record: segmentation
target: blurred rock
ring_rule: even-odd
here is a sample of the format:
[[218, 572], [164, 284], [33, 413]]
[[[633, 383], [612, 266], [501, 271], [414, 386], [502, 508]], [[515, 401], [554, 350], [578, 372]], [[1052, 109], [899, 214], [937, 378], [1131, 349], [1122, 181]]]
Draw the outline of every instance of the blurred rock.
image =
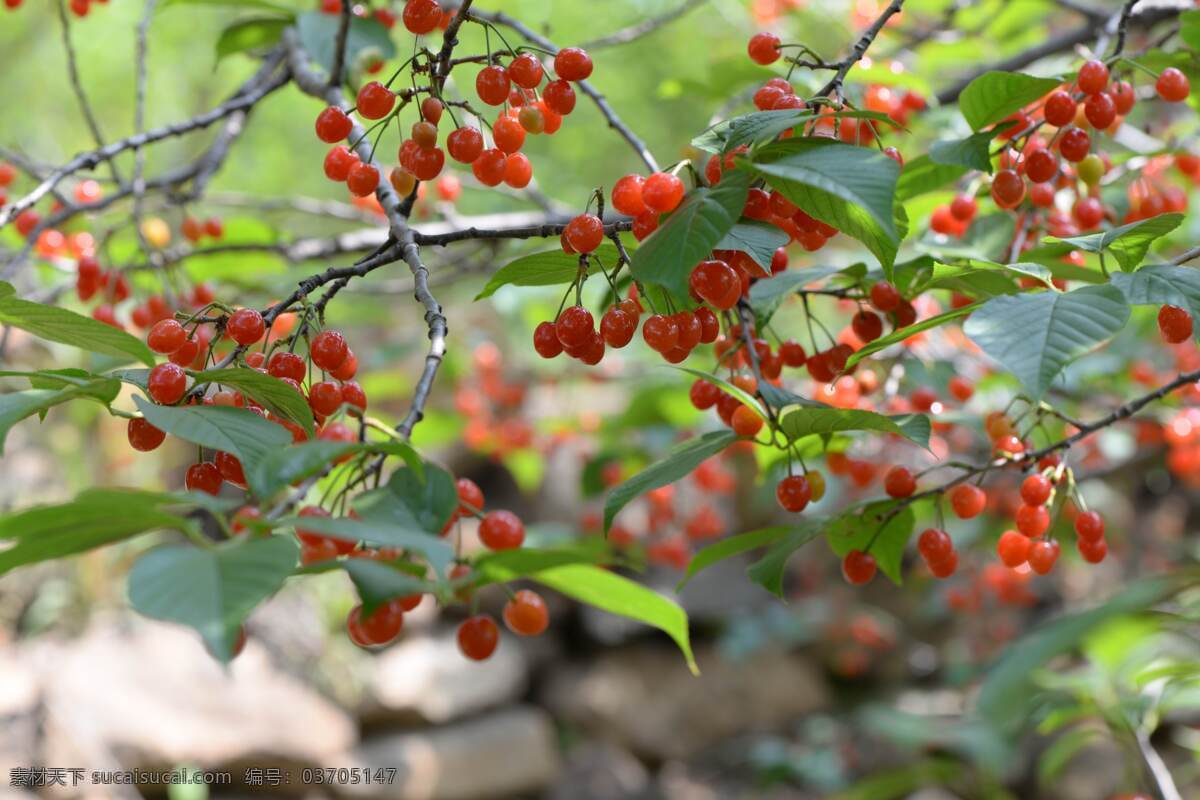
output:
[[771, 731], [785, 726], [801, 716], [829, 705], [829, 692], [817, 671], [802, 655], [762, 649], [743, 661], [728, 661], [712, 648], [702, 648], [696, 653], [702, 674], [693, 678], [678, 652], [669, 648], [646, 644], [605, 653], [588, 663], [564, 666], [550, 676], [543, 699], [555, 715], [605, 738], [613, 738], [639, 755], [657, 759], [685, 758], [725, 737], [750, 731]]
[[343, 796], [363, 800], [489, 800], [536, 792], [552, 784], [561, 768], [553, 724], [549, 716], [539, 709], [525, 706], [517, 706], [442, 727], [421, 731], [368, 737], [353, 751], [334, 758], [325, 766], [397, 770], [395, 784], [336, 785], [332, 787]]
[[555, 787], [547, 793], [546, 800], [630, 800], [653, 797], [651, 774], [630, 752], [610, 743], [597, 741], [583, 743], [568, 750], [563, 771]]
[[1123, 790], [1127, 776], [1128, 752], [1111, 739], [1096, 737], [1073, 755], [1051, 784], [1042, 787], [1041, 797], [1047, 800], [1095, 800], [1109, 797]]
[[206, 769], [255, 762], [273, 766], [312, 766], [355, 744], [355, 723], [341, 710], [273, 665], [253, 639], [227, 670], [209, 656], [196, 635], [180, 627], [138, 620], [124, 626], [97, 622], [79, 639], [66, 644], [46, 642], [31, 650], [31, 660], [43, 677], [47, 729], [55, 731], [55, 753], [45, 753], [46, 763], [80, 763], [98, 768], [169, 767], [183, 763]]
[[37, 714], [40, 702], [40, 687], [35, 673], [29, 666], [20, 662], [14, 652], [0, 653], [0, 766], [32, 766], [36, 760], [38, 735]]
[[362, 714], [372, 722], [386, 721], [440, 724], [504, 703], [517, 697], [526, 690], [528, 668], [521, 643], [509, 637], [486, 663], [472, 662], [459, 653], [454, 629], [446, 628], [433, 635], [408, 638], [384, 651], [375, 659]]
[[908, 796], [905, 800], [960, 800], [959, 796], [943, 789], [935, 787], [922, 789]]

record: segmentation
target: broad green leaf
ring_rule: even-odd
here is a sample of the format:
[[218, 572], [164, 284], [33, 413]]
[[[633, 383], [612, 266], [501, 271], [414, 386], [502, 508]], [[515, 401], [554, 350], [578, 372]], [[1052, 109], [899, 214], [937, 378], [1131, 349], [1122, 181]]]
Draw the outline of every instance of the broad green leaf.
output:
[[820, 535], [824, 531], [826, 522], [822, 520], [808, 520], [795, 527], [791, 528], [785, 537], [773, 543], [763, 557], [748, 568], [747, 573], [751, 580], [778, 597], [783, 598], [783, 578], [786, 564], [797, 550]]
[[232, 54], [258, 50], [275, 45], [281, 38], [283, 30], [292, 24], [292, 18], [263, 17], [240, 20], [235, 22], [225, 28], [221, 33], [216, 44], [216, 54], [218, 61]]
[[978, 131], [986, 126], [1000, 121], [1056, 89], [1061, 82], [1052, 78], [1040, 78], [1017, 72], [989, 71], [971, 81], [963, 90], [958, 101], [960, 110], [972, 129]]
[[248, 485], [257, 496], [262, 498], [269, 497], [296, 481], [317, 473], [333, 461], [347, 454], [366, 452], [378, 453], [402, 457], [409, 467], [423, 474], [423, 465], [415, 450], [408, 444], [399, 440], [365, 443], [348, 443], [320, 440], [312, 440], [272, 450], [267, 456], [251, 468], [246, 468], [245, 473]]
[[978, 302], [969, 305], [951, 309], [938, 315], [922, 319], [907, 327], [898, 329], [869, 343], [851, 355], [847, 362], [846, 368], [850, 369], [865, 358], [875, 353], [897, 344], [918, 333], [936, 328], [968, 315], [981, 305]]
[[731, 250], [744, 252], [769, 273], [773, 257], [777, 248], [785, 246], [789, 240], [788, 235], [778, 227], [758, 220], [742, 219], [714, 246], [713, 250]]
[[[514, 572], [511, 578], [525, 577], [574, 599], [612, 613], [635, 620], [660, 629], [672, 638], [686, 658], [690, 671], [699, 674], [691, 649], [686, 612], [673, 601], [638, 583], [601, 567], [583, 564], [569, 564], [551, 567], [524, 575]], [[501, 567], [493, 564], [492, 571], [497, 572]]]
[[913, 531], [916, 517], [910, 504], [893, 513], [898, 501], [883, 501], [870, 504], [860, 510], [849, 513], [835, 519], [829, 524], [826, 538], [831, 548], [839, 557], [843, 557], [852, 550], [867, 551], [875, 557], [879, 569], [897, 585], [902, 583], [901, 563], [905, 546]]
[[[515, 259], [504, 266], [494, 274], [474, 300], [483, 299], [492, 295], [504, 285], [533, 286], [567, 285], [574, 281], [580, 270], [580, 255], [565, 253], [560, 247], [556, 249], [528, 254]], [[594, 253], [610, 271], [616, 264], [619, 254], [615, 244], [603, 243]], [[589, 262], [589, 274], [598, 272], [594, 262]], [[626, 247], [630, 255], [636, 250], [632, 247]]]
[[992, 173], [991, 152], [991, 142], [1003, 127], [1010, 127], [1006, 125], [971, 135], [962, 140], [943, 140], [932, 143], [929, 149], [929, 157], [935, 164], [960, 166], [988, 173]]
[[893, 209], [899, 165], [879, 150], [852, 146], [824, 138], [794, 138], [762, 147], [746, 165], [790, 201], [812, 216], [863, 242], [880, 261], [889, 275], [901, 237], [895, 225]]
[[291, 386], [278, 378], [247, 368], [229, 368], [192, 373], [192, 377], [198, 383], [215, 383], [236, 389], [278, 416], [299, 425], [310, 437], [314, 435], [314, 421], [311, 409], [304, 397]]
[[472, 563], [472, 572], [475, 577], [474, 586], [505, 582], [524, 577], [552, 568], [575, 564], [602, 564], [611, 560], [613, 555], [606, 541], [597, 540], [601, 547], [591, 546], [589, 541], [575, 541], [568, 545], [542, 548], [531, 548], [525, 547], [512, 550], [486, 552], [476, 557]]
[[757, 281], [750, 287], [749, 298], [750, 304], [760, 319], [765, 321], [770, 319], [785, 299], [791, 296], [799, 289], [841, 272], [844, 268], [835, 266], [815, 266], [803, 268], [788, 269], [774, 276]]
[[680, 298], [689, 297], [688, 280], [694, 267], [708, 256], [711, 251], [733, 227], [740, 217], [747, 197], [751, 176], [743, 170], [736, 169], [725, 173], [715, 188], [697, 187], [690, 191], [676, 210], [645, 240], [631, 258], [632, 274], [640, 281], [660, 286]]
[[779, 134], [800, 124], [815, 119], [817, 115], [808, 108], [759, 111], [721, 121], [715, 124], [692, 140], [692, 146], [713, 153], [726, 153], [742, 145], [747, 145], [772, 139]]
[[[1112, 283], [1122, 291], [1130, 305], [1150, 305], [1159, 306], [1167, 304], [1187, 309], [1194, 319], [1200, 319], [1200, 270], [1168, 264], [1148, 265], [1134, 273], [1117, 273], [1111, 276]], [[1194, 333], [1200, 338], [1200, 325], [1196, 325]]]
[[1180, 25], [1180, 29], [1179, 34], [1182, 41], [1194, 51], [1200, 51], [1200, 11], [1187, 11], [1179, 15]]
[[280, 519], [275, 525], [296, 528], [349, 542], [364, 542], [371, 546], [400, 548], [417, 553], [424, 557], [440, 576], [444, 577], [454, 554], [450, 543], [438, 537], [437, 532], [429, 532], [420, 528], [407, 527], [397, 523], [379, 519], [365, 519], [359, 520], [349, 517], [291, 517]]
[[133, 608], [146, 616], [189, 626], [198, 631], [214, 656], [223, 661], [229, 661], [242, 624], [252, 610], [281, 587], [297, 563], [298, 547], [290, 537], [271, 536], [266, 538], [242, 537], [210, 549], [204, 549], [189, 545], [167, 545], [149, 551], [136, 562], [128, 576], [128, 597]]
[[434, 536], [439, 534], [452, 517], [459, 504], [455, 480], [448, 472], [432, 464], [425, 464], [420, 471], [410, 468], [395, 470], [385, 486], [362, 494], [355, 499], [354, 508], [365, 520], [396, 525], [407, 530], [418, 531]]
[[1124, 225], [1102, 232], [1066, 238], [1047, 237], [1044, 241], [1052, 243], [1066, 243], [1077, 249], [1095, 253], [1111, 252], [1125, 272], [1132, 272], [1140, 264], [1154, 241], [1176, 229], [1185, 217], [1180, 213], [1167, 213]]
[[896, 185], [896, 198], [898, 202], [905, 202], [920, 195], [937, 190], [955, 181], [969, 170], [964, 166], [952, 164], [940, 164], [932, 160], [929, 155], [922, 155], [907, 162], [901, 171]]
[[[116, 396], [120, 388], [119, 382], [111, 379], [99, 378], [79, 384], [64, 380], [60, 382], [61, 388], [39, 388], [0, 395], [0, 454], [2, 454], [7, 433], [14, 424], [35, 414], [44, 414], [48, 409], [65, 402], [83, 397], [99, 401], [107, 406]], [[36, 385], [50, 385], [52, 378], [36, 378], [34, 373], [29, 380]]]
[[794, 405], [823, 408], [829, 407], [827, 403], [804, 397], [766, 381], [759, 385], [759, 392], [766, 404], [777, 411]]
[[418, 594], [432, 593], [436, 587], [429, 582], [385, 562], [364, 558], [346, 558], [336, 562], [348, 575], [355, 586], [361, 601], [363, 615], [368, 616], [380, 606], [395, 598]]
[[792, 526], [777, 526], [743, 533], [720, 540], [697, 551], [690, 560], [685, 574], [676, 587], [676, 592], [680, 591], [696, 574], [721, 561], [748, 551], [772, 544], [795, 530]]
[[606, 499], [604, 510], [604, 531], [607, 533], [617, 513], [635, 498], [646, 492], [677, 481], [691, 472], [704, 461], [722, 450], [738, 438], [731, 430], [710, 432], [683, 442], [670, 451], [667, 456], [613, 489]]
[[1112, 285], [1083, 287], [1066, 293], [1048, 291], [992, 298], [974, 311], [963, 327], [965, 333], [986, 353], [1015, 375], [1035, 399], [1039, 399], [1068, 364], [1109, 339], [1125, 325], [1130, 313], [1129, 306], [1120, 290]]
[[135, 535], [161, 529], [180, 529], [188, 522], [180, 516], [164, 510], [164, 496], [154, 493], [120, 489], [94, 489], [83, 492], [69, 503], [31, 507], [0, 517], [0, 546], [14, 545], [0, 551], [0, 574], [20, 565], [72, 555], [125, 539]]
[[149, 365], [155, 364], [154, 356], [141, 340], [119, 329], [63, 308], [26, 301], [10, 295], [0, 295], [0, 324], [19, 328], [43, 339], [79, 348], [91, 352], [135, 359]]
[[[302, 45], [311, 58], [323, 67], [327, 73], [331, 70], [335, 52], [340, 15], [330, 15], [315, 10], [300, 15], [296, 21]], [[373, 51], [383, 60], [388, 61], [395, 57], [396, 50], [387, 29], [376, 18], [352, 16], [345, 45], [345, 64], [352, 65], [364, 51]]]
[[976, 713], [1002, 730], [1010, 732], [1022, 723], [1039, 695], [1033, 681], [1038, 669], [1056, 656], [1073, 649], [1095, 628], [1115, 618], [1142, 611], [1162, 600], [1179, 587], [1179, 581], [1162, 578], [1141, 580], [1126, 587], [1118, 594], [1100, 606], [1054, 619], [1006, 647], [998, 660], [990, 667], [981, 687], [976, 704]]
[[277, 449], [284, 447], [292, 442], [292, 435], [279, 424], [272, 422], [245, 408], [214, 406], [162, 406], [147, 401], [140, 397], [135, 397], [134, 402], [148, 421], [160, 430], [189, 442], [235, 455], [241, 462], [245, 471], [255, 470], [257, 464]]
[[892, 417], [861, 409], [821, 408], [805, 407], [792, 410], [780, 420], [780, 429], [790, 440], [816, 434], [826, 434], [850, 431], [876, 431], [900, 435], [923, 447], [928, 447], [929, 424], [926, 416], [918, 414]]

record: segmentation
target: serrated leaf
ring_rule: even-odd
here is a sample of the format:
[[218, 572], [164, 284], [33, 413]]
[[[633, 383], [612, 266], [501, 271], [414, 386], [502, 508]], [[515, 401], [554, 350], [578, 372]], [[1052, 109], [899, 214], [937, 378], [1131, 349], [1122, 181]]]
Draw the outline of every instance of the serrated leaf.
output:
[[189, 626], [198, 631], [215, 657], [223, 661], [229, 661], [242, 624], [252, 610], [279, 589], [295, 567], [299, 548], [289, 537], [272, 536], [264, 538], [242, 537], [208, 550], [186, 545], [167, 545], [149, 551], [135, 563], [128, 577], [128, 597], [133, 608], [146, 616]]
[[[331, 69], [335, 54], [338, 29], [340, 25], [340, 15], [330, 15], [316, 10], [300, 14], [296, 22], [301, 42], [309, 57], [324, 68], [327, 74]], [[354, 64], [362, 52], [369, 49], [375, 51], [383, 61], [388, 61], [395, 57], [396, 50], [386, 27], [373, 17], [352, 16], [345, 45], [345, 64]]]
[[394, 471], [385, 486], [363, 493], [355, 499], [354, 508], [365, 520], [398, 526], [407, 530], [420, 531], [432, 536], [438, 536], [453, 515], [459, 504], [455, 480], [448, 472], [432, 464], [426, 464], [421, 471], [408, 468]]
[[234, 54], [258, 50], [275, 45], [281, 38], [283, 30], [292, 24], [292, 18], [263, 17], [236, 21], [222, 30], [215, 46], [217, 61]]
[[[504, 285], [533, 286], [565, 285], [572, 283], [578, 274], [580, 262], [579, 255], [565, 253], [561, 248], [528, 254], [515, 259], [498, 270], [474, 299], [479, 300], [491, 296]], [[617, 262], [619, 253], [615, 245], [604, 243], [594, 252], [610, 270]], [[589, 274], [597, 272], [597, 268], [590, 261]], [[636, 252], [634, 247], [626, 247], [628, 253]]]
[[604, 505], [604, 530], [607, 535], [615, 515], [631, 501], [645, 492], [675, 482], [690, 473], [706, 459], [722, 450], [738, 438], [731, 430], [712, 431], [688, 440], [676, 446], [662, 459], [618, 486], [609, 493]]
[[269, 421], [248, 409], [222, 406], [161, 406], [147, 401], [140, 397], [135, 397], [134, 402], [147, 420], [158, 429], [189, 442], [235, 455], [242, 463], [244, 471], [251, 471], [274, 450], [284, 447], [292, 442], [292, 435], [279, 424]]
[[744, 252], [769, 273], [775, 251], [789, 243], [789, 235], [774, 225], [756, 220], [742, 219], [715, 245], [714, 250], [731, 250]]
[[942, 165], [954, 165], [988, 173], [992, 173], [991, 152], [991, 142], [999, 132], [1010, 125], [1004, 125], [957, 140], [941, 140], [930, 144], [929, 157], [932, 162]]
[[794, 528], [790, 526], [776, 526], [739, 534], [722, 539], [695, 552], [689, 562], [684, 576], [675, 587], [678, 593], [698, 573], [719, 562], [745, 552], [772, 544], [792, 532]]
[[941, 314], [920, 320], [904, 328], [898, 329], [867, 344], [851, 355], [847, 361], [846, 368], [850, 369], [865, 358], [878, 352], [901, 342], [918, 333], [936, 328], [968, 315], [981, 305], [974, 303], [967, 306], [952, 309]]
[[328, 464], [345, 455], [364, 452], [382, 453], [403, 458], [410, 469], [417, 470], [419, 475], [423, 475], [423, 464], [414, 449], [404, 441], [393, 441], [361, 443], [357, 442], [349, 443], [321, 440], [312, 440], [273, 450], [253, 467], [244, 469], [249, 488], [260, 498], [269, 497], [296, 481], [317, 473]]
[[785, 415], [780, 419], [780, 430], [790, 439], [799, 439], [806, 436], [852, 431], [874, 431], [899, 435], [923, 447], [928, 447], [929, 425], [928, 418], [922, 414], [888, 416], [860, 409], [822, 408], [805, 407], [796, 409]]
[[747, 575], [751, 580], [778, 597], [783, 598], [783, 578], [787, 562], [797, 550], [820, 535], [824, 531], [825, 520], [808, 520], [796, 527], [792, 527], [785, 537], [773, 543], [763, 557], [748, 568]]
[[940, 164], [934, 161], [927, 155], [922, 155], [907, 162], [900, 173], [896, 187], [896, 198], [898, 202], [904, 202], [926, 193], [938, 190], [947, 185], [952, 183], [967, 173], [968, 169], [962, 165]]
[[0, 295], [0, 325], [7, 325], [22, 329], [40, 338], [97, 353], [132, 358], [149, 365], [155, 364], [154, 356], [141, 340], [119, 329], [63, 308], [26, 301], [11, 295]]
[[978, 131], [986, 126], [1000, 121], [1059, 87], [1061, 81], [1051, 78], [1041, 78], [1021, 73], [996, 70], [987, 72], [974, 79], [963, 89], [958, 101], [960, 110], [972, 129]]
[[1051, 243], [1064, 243], [1081, 250], [1094, 253], [1111, 252], [1125, 272], [1132, 272], [1140, 264], [1154, 241], [1176, 229], [1184, 219], [1184, 215], [1179, 213], [1166, 213], [1157, 216], [1120, 226], [1104, 232], [1066, 238], [1047, 237], [1044, 241]]
[[715, 188], [697, 187], [690, 191], [676, 210], [660, 224], [659, 228], [646, 239], [632, 256], [631, 270], [635, 278], [643, 282], [660, 286], [682, 299], [689, 296], [688, 279], [694, 267], [705, 258], [738, 221], [746, 201], [751, 177], [744, 170], [736, 169], [725, 173]]
[[300, 426], [310, 437], [314, 435], [314, 420], [311, 409], [304, 397], [291, 386], [278, 378], [247, 368], [229, 368], [192, 373], [192, 377], [198, 383], [215, 383], [237, 389], [269, 411]]
[[834, 519], [829, 525], [826, 539], [831, 548], [839, 557], [843, 557], [852, 550], [869, 551], [875, 558], [879, 569], [897, 585], [902, 583], [901, 564], [905, 546], [915, 527], [915, 516], [911, 505], [905, 505], [896, 513], [892, 513], [899, 501], [884, 501], [866, 505], [859, 511], [855, 511]]
[[0, 517], [0, 545], [13, 545], [0, 551], [0, 574], [22, 565], [77, 554], [143, 533], [164, 529], [180, 529], [187, 523], [182, 517], [164, 510], [165, 498], [161, 494], [121, 489], [93, 489], [84, 492], [68, 503], [32, 507]]
[[889, 276], [900, 240], [894, 217], [894, 202], [900, 165], [878, 150], [853, 146], [823, 138], [794, 138], [768, 145], [757, 151], [747, 166], [790, 201], [815, 218], [862, 242], [879, 260]]
[[1056, 377], [1068, 364], [1109, 339], [1123, 327], [1129, 316], [1129, 306], [1120, 290], [1111, 285], [1083, 287], [1067, 293], [1049, 291], [991, 298], [973, 312], [963, 327], [965, 333], [986, 353], [1015, 375], [1035, 400], [1041, 398]]
[[276, 525], [296, 528], [349, 542], [364, 542], [371, 546], [400, 548], [417, 553], [424, 557], [439, 575], [445, 577], [454, 554], [450, 543], [439, 538], [436, 531], [428, 532], [423, 528], [379, 518], [325, 517], [289, 517], [278, 520]]
[[[1111, 276], [1112, 284], [1118, 287], [1131, 305], [1152, 305], [1157, 306], [1168, 304], [1187, 309], [1194, 319], [1200, 319], [1200, 270], [1168, 264], [1146, 266], [1134, 273], [1117, 273]], [[1200, 338], [1200, 325], [1194, 325], [1194, 335]]]

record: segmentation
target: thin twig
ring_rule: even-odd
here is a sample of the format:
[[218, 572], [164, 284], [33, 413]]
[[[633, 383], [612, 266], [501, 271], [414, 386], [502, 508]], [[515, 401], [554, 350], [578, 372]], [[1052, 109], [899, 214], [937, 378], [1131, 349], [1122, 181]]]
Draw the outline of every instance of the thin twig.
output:
[[605, 36], [588, 41], [578, 45], [583, 49], [591, 51], [617, 45], [627, 44], [650, 34], [687, 14], [690, 11], [706, 4], [709, 0], [685, 0], [680, 5], [658, 16], [650, 18]]
[[[56, 6], [67, 63], [68, 78], [87, 126], [97, 147], [103, 147], [105, 139], [91, 105], [83, 88], [78, 68], [76, 54], [70, 36], [70, 24], [66, 9], [65, 0], [58, 0]], [[121, 182], [120, 172], [114, 160], [109, 160], [108, 165], [115, 181]]]
[[341, 0], [341, 10], [338, 30], [336, 35], [334, 55], [329, 76], [329, 88], [336, 88], [340, 86], [343, 74], [346, 49], [352, 14], [352, 0]]
[[816, 93], [815, 97], [826, 97], [840, 93], [842, 85], [849, 72], [861, 59], [892, 16], [900, 12], [905, 0], [893, 0], [859, 38], [848, 56], [838, 63], [837, 71], [827, 84]]

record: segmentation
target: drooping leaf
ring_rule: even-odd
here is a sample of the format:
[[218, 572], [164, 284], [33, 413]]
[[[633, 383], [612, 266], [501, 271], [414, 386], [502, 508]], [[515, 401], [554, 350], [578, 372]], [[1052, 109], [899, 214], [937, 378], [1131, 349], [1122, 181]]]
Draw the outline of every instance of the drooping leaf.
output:
[[963, 327], [965, 333], [986, 353], [1015, 375], [1035, 399], [1040, 398], [1059, 374], [1068, 364], [1109, 339], [1123, 327], [1129, 316], [1129, 306], [1120, 290], [1111, 285], [1082, 287], [1066, 293], [1049, 291], [992, 298], [973, 312]]
[[438, 537], [436, 531], [431, 533], [419, 528], [410, 527], [384, 519], [376, 518], [355, 519], [347, 516], [329, 517], [314, 517], [289, 517], [278, 520], [276, 525], [296, 528], [349, 542], [364, 542], [371, 546], [400, 548], [417, 553], [424, 557], [440, 576], [445, 576], [453, 554], [453, 549], [448, 542]]
[[826, 265], [785, 270], [777, 275], [757, 281], [750, 288], [749, 296], [750, 304], [761, 321], [765, 321], [770, 319], [785, 299], [791, 296], [797, 290], [843, 271], [842, 267]]
[[232, 54], [262, 50], [277, 44], [281, 39], [283, 30], [293, 23], [291, 17], [257, 17], [248, 19], [238, 20], [223, 29], [217, 41], [215, 48], [218, 61]]
[[966, 167], [956, 164], [938, 164], [928, 155], [921, 155], [906, 163], [898, 179], [896, 189], [896, 198], [898, 202], [905, 202], [920, 195], [937, 190], [955, 181], [969, 171]]
[[746, 201], [751, 177], [746, 171], [736, 169], [725, 173], [715, 188], [698, 187], [690, 191], [676, 210], [660, 224], [659, 228], [642, 242], [641, 246], [631, 257], [632, 274], [642, 282], [660, 286], [680, 298], [688, 297], [688, 279], [693, 268], [704, 259], [738, 221]]
[[128, 594], [131, 605], [140, 613], [153, 618], [186, 625], [198, 631], [214, 657], [227, 662], [230, 658], [242, 624], [252, 610], [281, 587], [294, 568], [298, 555], [297, 544], [289, 537], [272, 536], [264, 538], [242, 537], [210, 549], [186, 545], [165, 545], [149, 551], [136, 562], [128, 577]]
[[[81, 382], [59, 379], [58, 383], [61, 388], [38, 388], [4, 394], [0, 394], [0, 454], [2, 454], [7, 432], [19, 421], [36, 414], [43, 414], [50, 408], [71, 400], [86, 397], [108, 405], [116, 396], [120, 388], [119, 381], [102, 378], [95, 378]], [[35, 385], [49, 386], [56, 382], [52, 377], [30, 377], [31, 382]]]
[[677, 481], [691, 472], [704, 461], [722, 450], [738, 438], [731, 430], [712, 431], [688, 440], [676, 446], [662, 459], [618, 486], [606, 498], [604, 510], [604, 532], [608, 531], [616, 514], [632, 500], [646, 492]]
[[235, 455], [241, 462], [245, 471], [253, 470], [258, 463], [274, 451], [291, 443], [291, 434], [280, 425], [272, 422], [245, 408], [217, 406], [162, 406], [147, 401], [140, 397], [135, 397], [134, 402], [147, 420], [158, 429], [189, 442]]
[[1176, 229], [1185, 217], [1180, 213], [1165, 213], [1146, 219], [1120, 226], [1107, 231], [1066, 238], [1047, 237], [1045, 241], [1053, 243], [1062, 242], [1078, 249], [1093, 253], [1110, 252], [1126, 272], [1133, 272], [1144, 258], [1154, 241]]
[[989, 130], [973, 134], [961, 140], [941, 140], [930, 144], [929, 157], [935, 164], [959, 166], [988, 173], [992, 173], [991, 152], [991, 142], [1002, 129], [1010, 126], [997, 126]]
[[12, 293], [0, 294], [0, 324], [22, 329], [40, 338], [97, 353], [134, 359], [151, 366], [155, 363], [154, 356], [141, 340], [119, 329], [66, 309], [19, 299]]
[[718, 122], [693, 139], [692, 144], [699, 149], [714, 153], [727, 153], [738, 147], [772, 139], [779, 134], [800, 124], [815, 119], [817, 114], [808, 109], [783, 109], [753, 112]]
[[905, 546], [913, 531], [915, 524], [915, 515], [911, 505], [906, 505], [895, 511], [898, 501], [884, 501], [870, 504], [859, 510], [852, 511], [833, 520], [827, 528], [827, 540], [831, 548], [839, 557], [843, 557], [852, 550], [868, 551], [876, 560], [879, 570], [898, 585], [902, 583], [901, 563]]
[[358, 443], [349, 443], [321, 440], [313, 440], [272, 450], [268, 455], [252, 467], [244, 470], [249, 487], [258, 497], [269, 497], [296, 481], [317, 473], [335, 460], [348, 454], [370, 452], [396, 456], [404, 459], [409, 468], [423, 475], [423, 463], [411, 445], [398, 440], [382, 442]]
[[314, 421], [311, 409], [304, 397], [290, 385], [271, 375], [244, 368], [230, 368], [193, 373], [193, 378], [198, 383], [215, 383], [236, 389], [261, 405], [267, 410], [302, 427], [310, 437], [314, 434]]
[[[531, 286], [566, 285], [571, 283], [579, 273], [580, 259], [578, 255], [565, 253], [560, 247], [556, 249], [529, 254], [514, 259], [495, 273], [474, 300], [479, 300], [491, 296], [504, 285]], [[605, 242], [593, 252], [610, 271], [616, 265], [619, 253], [615, 245]], [[595, 264], [589, 261], [589, 274], [597, 272]], [[636, 248], [626, 247], [627, 252], [632, 254]]]
[[788, 235], [776, 226], [758, 220], [742, 219], [733, 226], [715, 246], [714, 250], [734, 250], [746, 253], [760, 266], [769, 272], [774, 254], [777, 248], [782, 247], [788, 243], [789, 239]]
[[[338, 29], [340, 24], [340, 15], [330, 15], [315, 10], [298, 15], [297, 22], [299, 37], [306, 53], [329, 73], [334, 60]], [[364, 51], [373, 51], [385, 62], [395, 57], [396, 50], [386, 27], [373, 17], [352, 16], [345, 45], [345, 64], [354, 64]]]
[[828, 404], [798, 395], [788, 390], [765, 381], [759, 387], [759, 391], [765, 403], [770, 407], [778, 411], [793, 405], [822, 408], [828, 406]]
[[959, 97], [959, 108], [972, 129], [978, 131], [987, 126], [1000, 121], [1054, 90], [1061, 84], [1057, 79], [1035, 77], [1021, 72], [988, 71], [971, 81], [963, 90]]
[[[1112, 283], [1122, 291], [1130, 305], [1173, 305], [1188, 310], [1194, 319], [1200, 319], [1200, 270], [1168, 264], [1148, 265], [1133, 273], [1118, 273], [1111, 276]], [[1200, 337], [1200, 325], [1194, 325], [1194, 334]]]
[[852, 146], [824, 138], [794, 138], [768, 145], [757, 151], [747, 166], [790, 201], [812, 216], [863, 242], [880, 261], [889, 275], [900, 241], [893, 210], [899, 166], [879, 150]]
[[938, 315], [922, 319], [911, 325], [898, 329], [867, 344], [851, 355], [847, 362], [847, 369], [851, 368], [865, 358], [875, 353], [897, 344], [918, 333], [940, 327], [948, 323], [966, 316], [979, 307], [980, 303], [974, 303], [969, 305], [951, 309]]
[[791, 411], [780, 420], [780, 430], [790, 439], [798, 439], [808, 435], [853, 431], [875, 431], [900, 435], [923, 447], [928, 447], [929, 426], [927, 417], [919, 414], [890, 417], [870, 411], [855, 409], [802, 407]]
[[792, 532], [794, 528], [790, 526], [776, 526], [738, 534], [720, 540], [697, 551], [690, 560], [685, 574], [676, 587], [676, 592], [680, 591], [696, 574], [721, 561], [748, 551], [772, 544]]
[[335, 562], [347, 573], [354, 585], [361, 601], [363, 615], [368, 616], [380, 606], [396, 598], [417, 594], [431, 593], [436, 588], [430, 582], [388, 563], [366, 558], [348, 558]]
[[385, 486], [359, 495], [353, 507], [367, 521], [395, 525], [406, 530], [419, 531], [436, 537], [452, 517], [459, 503], [455, 480], [448, 472], [432, 464], [425, 464], [422, 470], [402, 469], [394, 471]]
[[31, 507], [0, 517], [0, 546], [13, 545], [0, 550], [0, 574], [18, 566], [80, 553], [150, 531], [166, 529], [179, 529], [188, 522], [180, 516], [163, 509], [166, 504], [161, 494], [122, 489], [92, 489], [82, 493], [69, 503]]
[[747, 573], [751, 580], [778, 597], [783, 598], [783, 578], [787, 562], [798, 549], [819, 536], [824, 531], [824, 520], [808, 520], [791, 529], [784, 537], [774, 542], [761, 559], [757, 561], [748, 568]]

